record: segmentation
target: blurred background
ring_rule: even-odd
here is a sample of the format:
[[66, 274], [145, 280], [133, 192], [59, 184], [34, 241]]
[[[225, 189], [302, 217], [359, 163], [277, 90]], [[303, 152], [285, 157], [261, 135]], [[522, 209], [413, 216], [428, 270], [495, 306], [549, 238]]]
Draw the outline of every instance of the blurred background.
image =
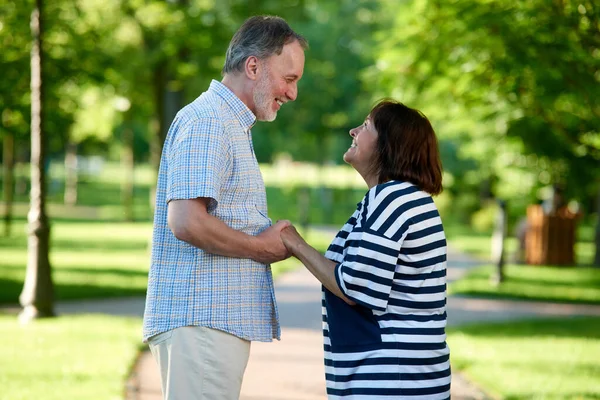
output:
[[[201, 94], [220, 73], [230, 37], [249, 15], [274, 14], [283, 17], [311, 43], [297, 100], [282, 109], [274, 123], [258, 123], [253, 129], [254, 147], [265, 180], [271, 219], [292, 219], [321, 251], [329, 244], [324, 228], [341, 227], [368, 189], [358, 174], [343, 163], [342, 156], [351, 143], [348, 131], [361, 123], [376, 100], [390, 96], [424, 112], [438, 135], [444, 170], [444, 192], [436, 198], [451, 247], [475, 260], [473, 271], [448, 289], [452, 295], [588, 305], [600, 305], [600, 6], [594, 1], [548, 0], [499, 1], [489, 0], [288, 0], [0, 0], [0, 131], [2, 171], [0, 193], [0, 337], [6, 345], [0, 352], [0, 399], [54, 398], [49, 393], [61, 393], [60, 398], [119, 398], [126, 377], [139, 349], [140, 319], [103, 316], [66, 316], [41, 320], [26, 327], [16, 324], [19, 311], [22, 322], [54, 314], [55, 302], [145, 296], [156, 172], [167, 128], [178, 110]], [[499, 330], [507, 329], [505, 338], [529, 340], [532, 333], [543, 332], [550, 336], [545, 346], [526, 344], [518, 349], [535, 348], [534, 364], [522, 365], [518, 355], [484, 356], [485, 351], [453, 354], [455, 366], [499, 398], [600, 398], [600, 316], [582, 318], [478, 330], [458, 329], [453, 334], [460, 348], [497, 347]], [[534, 371], [538, 389], [530, 389], [531, 380], [507, 386], [497, 382], [519, 382], [520, 371]], [[547, 370], [550, 354], [567, 362], [571, 372], [564, 377], [564, 369]], [[297, 266], [290, 260], [273, 266], [275, 275]], [[101, 357], [108, 352], [120, 354], [118, 360]]]

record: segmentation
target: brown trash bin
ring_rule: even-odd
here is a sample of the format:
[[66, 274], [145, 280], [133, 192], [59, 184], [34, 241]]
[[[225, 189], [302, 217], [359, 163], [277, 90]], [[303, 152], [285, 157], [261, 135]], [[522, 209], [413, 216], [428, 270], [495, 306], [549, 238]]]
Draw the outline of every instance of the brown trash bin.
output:
[[526, 248], [526, 263], [534, 265], [575, 265], [575, 255], [574, 248], [576, 240], [576, 222], [578, 215], [572, 213], [565, 207], [561, 208], [554, 214], [546, 214], [541, 205], [532, 205], [527, 208], [527, 229], [525, 242]]

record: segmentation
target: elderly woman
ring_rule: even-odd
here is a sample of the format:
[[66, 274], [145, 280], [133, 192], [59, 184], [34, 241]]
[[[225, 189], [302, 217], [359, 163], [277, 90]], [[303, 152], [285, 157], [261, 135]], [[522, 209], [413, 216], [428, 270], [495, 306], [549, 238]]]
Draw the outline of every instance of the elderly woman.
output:
[[442, 192], [442, 172], [436, 137], [428, 119], [420, 112], [395, 101], [383, 100], [374, 107], [362, 125], [351, 130], [352, 143], [343, 160], [353, 166], [364, 179], [369, 189], [353, 214], [334, 239], [324, 257], [306, 243], [292, 226], [282, 230], [282, 240], [292, 255], [299, 259], [323, 285], [323, 329], [327, 391], [329, 399], [449, 399], [451, 381], [449, 350], [445, 341], [446, 311], [446, 242], [440, 216], [431, 196]]

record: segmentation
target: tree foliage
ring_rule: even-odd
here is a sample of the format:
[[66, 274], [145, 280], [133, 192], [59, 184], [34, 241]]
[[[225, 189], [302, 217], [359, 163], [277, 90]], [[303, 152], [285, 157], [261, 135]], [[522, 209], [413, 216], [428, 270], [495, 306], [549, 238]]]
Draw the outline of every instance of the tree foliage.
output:
[[546, 0], [507, 2], [491, 0], [444, 1], [430, 0], [417, 0], [402, 3], [387, 1], [388, 18], [379, 39], [380, 62], [368, 72], [370, 77], [382, 91], [388, 91], [417, 104], [434, 118], [441, 137], [454, 143], [461, 159], [476, 160], [476, 168], [452, 170], [455, 178], [464, 183], [490, 182], [493, 194], [519, 202], [525, 197], [531, 201], [537, 197], [539, 189], [550, 184], [563, 184], [570, 195], [585, 201], [594, 196], [600, 180], [600, 93], [597, 89], [600, 78], [600, 58], [599, 9], [592, 1]]

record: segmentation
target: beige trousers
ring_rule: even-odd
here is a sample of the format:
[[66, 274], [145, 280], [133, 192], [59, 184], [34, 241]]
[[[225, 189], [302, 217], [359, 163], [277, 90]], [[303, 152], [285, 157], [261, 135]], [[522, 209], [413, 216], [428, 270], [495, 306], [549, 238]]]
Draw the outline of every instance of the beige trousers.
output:
[[160, 369], [162, 393], [165, 400], [238, 400], [240, 393], [243, 376], [249, 358], [250, 342], [224, 332], [206, 327], [192, 326], [187, 326], [164, 332], [149, 339], [149, 347]]

